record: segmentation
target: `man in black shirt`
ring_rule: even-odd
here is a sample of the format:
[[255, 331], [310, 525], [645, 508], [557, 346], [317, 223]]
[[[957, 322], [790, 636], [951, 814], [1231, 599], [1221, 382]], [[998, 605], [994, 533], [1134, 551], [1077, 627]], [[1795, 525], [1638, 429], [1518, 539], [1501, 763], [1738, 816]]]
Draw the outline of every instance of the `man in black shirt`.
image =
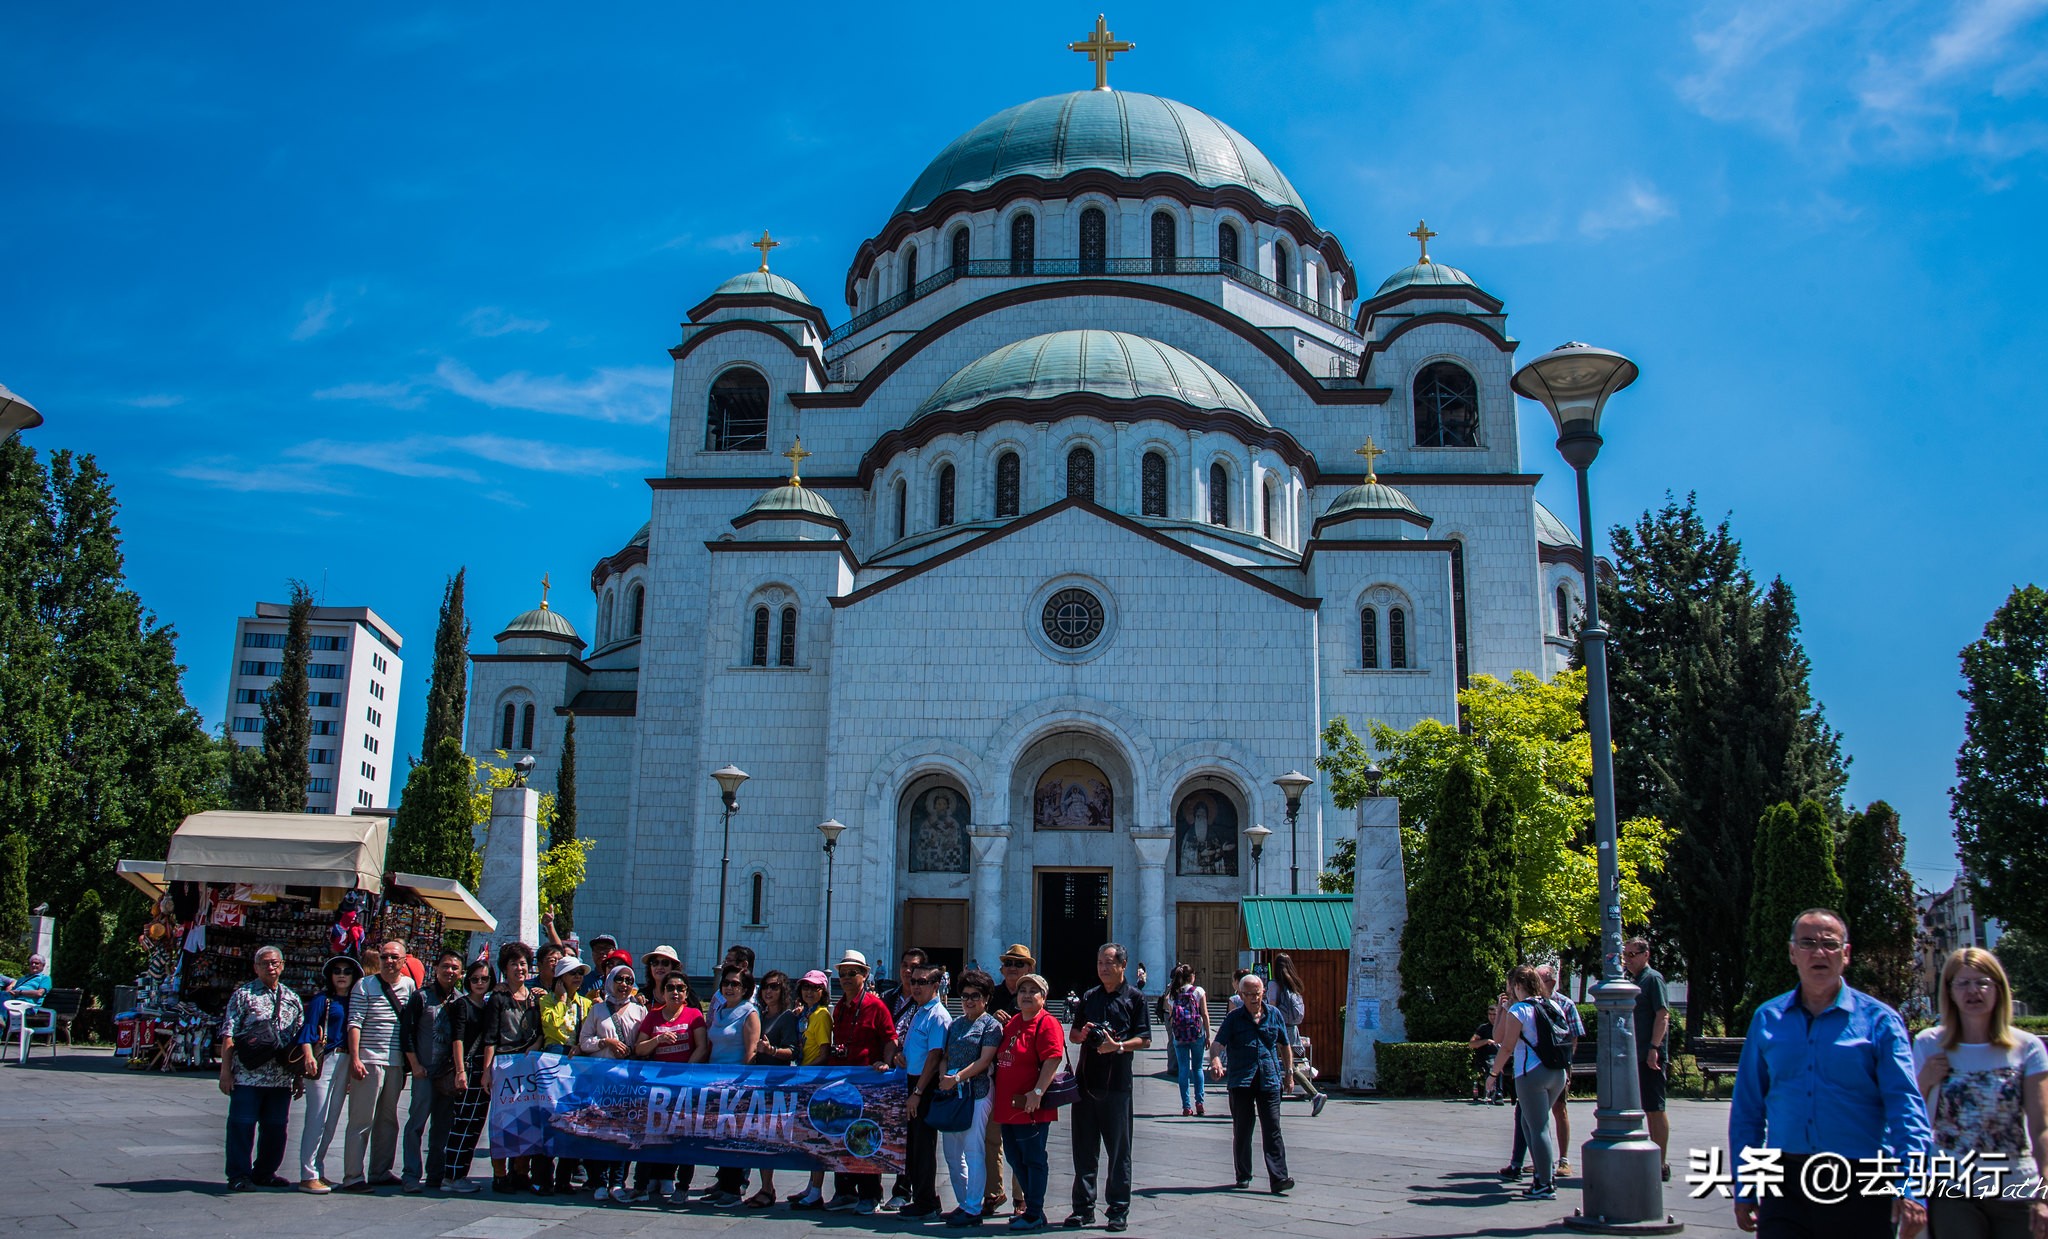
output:
[[1068, 1039], [1079, 1048], [1077, 1063], [1080, 1093], [1072, 1108], [1072, 1151], [1075, 1164], [1072, 1213], [1064, 1223], [1071, 1229], [1093, 1224], [1099, 1154], [1106, 1154], [1110, 1166], [1104, 1198], [1108, 1231], [1126, 1230], [1132, 1178], [1133, 1077], [1131, 1054], [1150, 1045], [1151, 1022], [1142, 994], [1124, 983], [1128, 954], [1120, 944], [1109, 943], [1097, 950], [1096, 969], [1100, 984], [1084, 993]]
[[1668, 1181], [1669, 1116], [1666, 1112], [1666, 1077], [1668, 1052], [1669, 1008], [1664, 977], [1650, 965], [1649, 943], [1640, 937], [1624, 944], [1623, 966], [1639, 989], [1635, 1004], [1636, 1049], [1639, 1085], [1649, 1133], [1660, 1149], [1663, 1178]]

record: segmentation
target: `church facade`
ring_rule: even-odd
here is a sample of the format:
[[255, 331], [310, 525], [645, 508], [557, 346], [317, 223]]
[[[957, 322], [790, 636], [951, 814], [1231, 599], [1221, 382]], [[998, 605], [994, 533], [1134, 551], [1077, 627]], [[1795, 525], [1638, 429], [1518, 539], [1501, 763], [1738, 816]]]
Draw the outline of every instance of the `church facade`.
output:
[[[1519, 456], [1505, 308], [1465, 273], [1423, 255], [1364, 294], [1351, 257], [1268, 158], [1228, 125], [1180, 102], [1105, 88], [1037, 99], [986, 119], [937, 154], [851, 263], [843, 291], [851, 316], [837, 326], [764, 259], [690, 308], [676, 347], [665, 469], [650, 484], [650, 522], [592, 569], [597, 631], [587, 641], [546, 605], [513, 620], [474, 661], [469, 748], [535, 755], [537, 786], [551, 787], [569, 714], [576, 720], [580, 835], [597, 841], [576, 921], [639, 947], [673, 942], [692, 971], [708, 970], [730, 940], [789, 970], [827, 965], [848, 947], [884, 960], [915, 944], [954, 967], [991, 964], [1007, 942], [1031, 943], [1056, 987], [1088, 984], [1096, 943], [1121, 939], [1157, 978], [1182, 957], [1212, 978], [1235, 960], [1240, 897], [1312, 890], [1326, 854], [1354, 825], [1312, 785], [1292, 826], [1276, 775], [1313, 769], [1324, 721], [1452, 719], [1469, 676], [1561, 669], [1579, 604], [1577, 539], [1538, 503]], [[749, 775], [729, 816], [711, 772], [732, 765]], [[1246, 829], [1271, 829], [1256, 867]], [[845, 825], [828, 856], [820, 823]]]

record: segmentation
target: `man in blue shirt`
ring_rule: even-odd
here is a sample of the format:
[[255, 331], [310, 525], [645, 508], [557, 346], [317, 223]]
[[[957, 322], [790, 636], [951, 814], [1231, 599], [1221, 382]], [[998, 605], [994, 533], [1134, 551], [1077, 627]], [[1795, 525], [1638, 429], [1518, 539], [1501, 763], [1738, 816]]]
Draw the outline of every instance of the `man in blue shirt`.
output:
[[[45, 958], [38, 954], [31, 956], [27, 963], [27, 973], [23, 977], [9, 981], [0, 986], [0, 1000], [15, 1000], [24, 1001], [37, 1008], [46, 1001], [52, 985]], [[8, 1031], [9, 1023], [6, 1013], [0, 1010], [0, 1031]]]
[[1744, 1149], [1779, 1149], [1784, 1173], [1781, 1194], [1764, 1193], [1760, 1203], [1739, 1188], [1734, 1210], [1737, 1227], [1773, 1239], [1891, 1234], [1895, 1222], [1911, 1233], [1925, 1223], [1924, 1204], [1905, 1196], [1863, 1195], [1862, 1175], [1850, 1174], [1846, 1197], [1821, 1204], [1801, 1188], [1809, 1162], [1885, 1157], [1892, 1172], [1904, 1172], [1915, 1156], [1930, 1152], [1931, 1136], [1927, 1113], [1912, 1070], [1911, 1041], [1898, 1014], [1882, 1002], [1847, 985], [1841, 979], [1850, 957], [1846, 919], [1830, 909], [1811, 909], [1794, 919], [1789, 956], [1800, 981], [1797, 989], [1764, 1002], [1753, 1015], [1739, 1064], [1729, 1128], [1729, 1152], [1739, 1163]]

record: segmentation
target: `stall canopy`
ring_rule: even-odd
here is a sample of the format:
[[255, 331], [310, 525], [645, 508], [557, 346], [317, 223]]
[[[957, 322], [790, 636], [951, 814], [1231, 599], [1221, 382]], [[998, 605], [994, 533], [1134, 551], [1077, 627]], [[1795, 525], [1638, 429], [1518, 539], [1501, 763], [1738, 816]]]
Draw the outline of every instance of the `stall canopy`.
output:
[[388, 823], [383, 818], [304, 814], [211, 811], [188, 816], [172, 835], [162, 872], [166, 881], [220, 882], [350, 888], [380, 893]]
[[1251, 951], [1350, 951], [1351, 941], [1352, 896], [1340, 895], [1249, 897], [1242, 900], [1243, 922], [1247, 946]]
[[491, 933], [497, 929], [497, 919], [480, 904], [462, 884], [451, 879], [394, 872], [391, 876], [392, 891], [409, 891], [421, 902], [441, 912], [446, 930]]

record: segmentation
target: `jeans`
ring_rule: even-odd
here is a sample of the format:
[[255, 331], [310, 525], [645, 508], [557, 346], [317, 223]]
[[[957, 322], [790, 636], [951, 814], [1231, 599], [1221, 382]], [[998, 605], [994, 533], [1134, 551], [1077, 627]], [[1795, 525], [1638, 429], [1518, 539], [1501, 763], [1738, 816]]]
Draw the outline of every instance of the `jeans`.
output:
[[1277, 1185], [1288, 1178], [1285, 1148], [1279, 1124], [1279, 1095], [1276, 1089], [1228, 1088], [1229, 1107], [1232, 1120], [1234, 1169], [1237, 1183], [1247, 1183], [1252, 1179], [1251, 1142], [1254, 1124], [1260, 1129], [1264, 1159], [1270, 1183]]
[[[402, 1135], [403, 1176], [410, 1181], [422, 1181], [429, 1186], [439, 1186], [446, 1179], [446, 1146], [455, 1104], [455, 1093], [437, 1091], [431, 1078], [426, 1080], [414, 1080], [411, 1086], [410, 1110]], [[424, 1137], [424, 1172], [422, 1176], [422, 1137]]]
[[275, 1177], [285, 1155], [292, 1090], [288, 1087], [263, 1087], [235, 1084], [230, 1097], [225, 1134], [225, 1174], [230, 1184], [240, 1181], [263, 1182]]
[[1038, 1221], [1044, 1219], [1044, 1203], [1049, 1179], [1048, 1140], [1051, 1123], [1032, 1122], [1000, 1125], [1007, 1160], [1014, 1182], [1021, 1188], [1024, 1205], [1023, 1215]]
[[1532, 1163], [1532, 1185], [1536, 1188], [1553, 1188], [1558, 1154], [1552, 1132], [1552, 1106], [1568, 1084], [1567, 1069], [1536, 1066], [1515, 1078], [1520, 1126], [1529, 1150]]
[[1206, 1044], [1198, 1041], [1190, 1043], [1172, 1042], [1170, 1049], [1179, 1084], [1182, 1105], [1184, 1110], [1205, 1104], [1205, 1082], [1203, 1069]]
[[941, 1133], [941, 1145], [953, 1195], [959, 1208], [969, 1216], [979, 1216], [983, 1211], [986, 1162], [984, 1156], [985, 1138], [993, 1097], [986, 1094], [974, 1104], [970, 1126], [964, 1131]]
[[348, 1060], [346, 1053], [329, 1052], [324, 1058], [319, 1076], [306, 1082], [299, 1154], [301, 1182], [325, 1178], [325, 1159], [345, 1106]]
[[423, 1179], [422, 1144], [429, 1126], [435, 1094], [431, 1079], [422, 1079], [408, 1074], [406, 1116], [400, 1134], [399, 1158], [404, 1180], [417, 1183]]
[[1107, 1181], [1101, 1195], [1110, 1218], [1124, 1215], [1129, 1208], [1132, 1182], [1132, 1148], [1133, 1096], [1130, 1092], [1084, 1093], [1071, 1106], [1072, 1153], [1075, 1169], [1072, 1193], [1073, 1212], [1081, 1214], [1093, 1213], [1097, 1198], [1098, 1154], [1108, 1161]]

